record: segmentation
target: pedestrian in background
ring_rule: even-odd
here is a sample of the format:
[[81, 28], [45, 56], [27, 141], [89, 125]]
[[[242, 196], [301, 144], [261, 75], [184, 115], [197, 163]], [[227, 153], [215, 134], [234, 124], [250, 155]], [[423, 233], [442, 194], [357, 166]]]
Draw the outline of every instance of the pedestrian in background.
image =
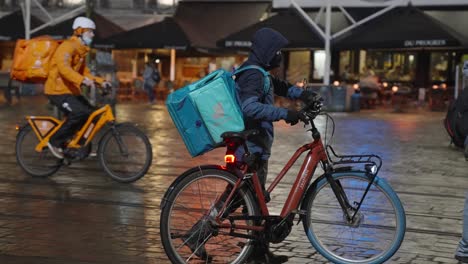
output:
[[159, 71], [155, 68], [155, 64], [152, 60], [148, 62], [147, 62], [144, 70], [143, 77], [144, 81], [143, 85], [144, 89], [148, 94], [149, 103], [153, 105], [156, 101], [154, 89], [154, 87], [158, 85], [160, 80], [160, 76]]

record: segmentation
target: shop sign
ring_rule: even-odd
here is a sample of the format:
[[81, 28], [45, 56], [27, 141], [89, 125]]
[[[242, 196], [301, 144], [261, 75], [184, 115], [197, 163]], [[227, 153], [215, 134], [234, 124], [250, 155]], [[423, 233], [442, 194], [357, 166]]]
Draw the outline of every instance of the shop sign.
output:
[[252, 43], [251, 41], [234, 41], [226, 40], [225, 43], [225, 47], [249, 47], [253, 44]]
[[445, 46], [447, 43], [447, 41], [443, 39], [435, 39], [433, 40], [408, 40], [404, 41], [404, 46], [407, 47], [413, 47], [432, 46]]
[[165, 45], [164, 44], [163, 49], [171, 49], [180, 50], [184, 50], [188, 47], [186, 46], [181, 46], [169, 45]]

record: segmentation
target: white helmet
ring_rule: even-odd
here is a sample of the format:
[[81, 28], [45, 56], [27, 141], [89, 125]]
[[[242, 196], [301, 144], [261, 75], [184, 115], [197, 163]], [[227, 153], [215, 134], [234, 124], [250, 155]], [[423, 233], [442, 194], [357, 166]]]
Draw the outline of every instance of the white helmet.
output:
[[96, 28], [96, 26], [94, 22], [90, 19], [86, 17], [77, 17], [74, 21], [72, 26], [73, 30], [75, 30], [79, 28], [93, 29], [94, 31]]

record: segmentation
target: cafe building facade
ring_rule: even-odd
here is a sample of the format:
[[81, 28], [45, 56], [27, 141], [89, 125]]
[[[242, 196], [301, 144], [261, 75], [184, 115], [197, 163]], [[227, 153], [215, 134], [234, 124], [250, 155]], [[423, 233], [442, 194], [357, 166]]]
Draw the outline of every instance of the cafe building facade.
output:
[[[291, 81], [306, 79], [312, 82], [321, 83], [325, 72], [325, 60], [324, 41], [320, 35], [297, 10], [284, 1], [279, 0], [267, 1], [200, 1], [186, 0], [179, 1], [175, 13], [168, 15], [186, 36], [187, 43], [183, 45], [169, 43], [168, 34], [162, 33], [146, 34], [146, 38], [158, 39], [163, 45], [140, 46], [143, 37], [135, 37], [129, 38], [134, 45], [118, 46], [123, 40], [115, 40], [111, 45], [98, 47], [100, 51], [112, 49], [112, 57], [116, 64], [116, 69], [132, 79], [141, 77], [145, 62], [154, 58], [159, 60], [161, 72], [164, 80], [170, 80], [172, 50], [175, 50], [175, 75], [172, 85], [176, 88], [204, 76], [208, 72], [221, 67], [229, 70], [245, 61], [248, 52], [251, 38], [256, 29], [265, 26], [275, 28], [290, 39], [290, 45], [286, 48], [283, 70], [279, 73]], [[468, 34], [467, 30], [468, 4], [451, 5], [449, 0], [445, 6], [436, 5], [399, 6], [356, 27], [338, 38], [334, 38], [331, 44], [331, 81], [357, 82], [369, 67], [382, 80], [389, 80], [408, 83], [415, 87], [429, 87], [434, 83], [443, 83], [449, 86], [454, 86], [456, 66], [468, 58], [467, 44]], [[346, 14], [338, 7], [332, 8], [331, 21], [331, 33], [334, 34], [353, 24], [349, 17], [358, 22], [387, 7], [372, 3], [365, 6], [347, 6], [343, 4]], [[322, 9], [323, 1], [298, 1], [306, 15], [313, 20], [323, 29], [325, 25], [325, 16]], [[122, 34], [128, 33], [133, 30], [125, 30]], [[419, 35], [413, 32], [424, 33], [428, 35]]]

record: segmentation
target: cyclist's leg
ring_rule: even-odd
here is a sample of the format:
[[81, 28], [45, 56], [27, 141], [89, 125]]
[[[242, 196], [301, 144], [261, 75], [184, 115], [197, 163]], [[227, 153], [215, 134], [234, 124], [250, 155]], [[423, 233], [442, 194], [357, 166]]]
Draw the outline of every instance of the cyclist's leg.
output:
[[467, 191], [466, 196], [464, 208], [464, 213], [463, 218], [464, 216], [463, 225], [463, 229], [462, 238], [459, 243], [459, 245], [457, 249], [455, 254], [456, 258], [460, 260], [463, 259], [467, 261], [468, 261], [468, 193]]
[[64, 111], [67, 115], [67, 119], [59, 130], [50, 138], [50, 142], [53, 146], [60, 147], [64, 147], [65, 142], [85, 123], [87, 119], [91, 112], [89, 106], [82, 102], [78, 97], [71, 95], [55, 95], [49, 96], [51, 103], [59, 107], [60, 110]]
[[[254, 250], [252, 254], [249, 258], [247, 262], [250, 263], [283, 263], [288, 261], [288, 257], [281, 255], [276, 255], [271, 252], [269, 248], [269, 241], [260, 240], [255, 242]], [[257, 175], [262, 186], [266, 202], [270, 202], [270, 195], [266, 192], [265, 188], [266, 180], [268, 172], [268, 160], [262, 159], [258, 161]]]
[[[215, 203], [203, 217], [194, 224], [191, 228], [184, 236], [184, 243], [199, 257], [203, 259], [208, 259], [209, 257], [203, 244], [207, 237], [211, 235], [212, 231], [209, 226], [205, 223], [214, 219], [222, 208], [227, 199], [232, 191], [232, 186], [228, 185], [224, 191]], [[232, 199], [231, 198], [232, 203], [226, 207], [225, 212], [223, 216], [235, 211], [242, 205], [237, 202], [239, 198], [236, 194]]]

